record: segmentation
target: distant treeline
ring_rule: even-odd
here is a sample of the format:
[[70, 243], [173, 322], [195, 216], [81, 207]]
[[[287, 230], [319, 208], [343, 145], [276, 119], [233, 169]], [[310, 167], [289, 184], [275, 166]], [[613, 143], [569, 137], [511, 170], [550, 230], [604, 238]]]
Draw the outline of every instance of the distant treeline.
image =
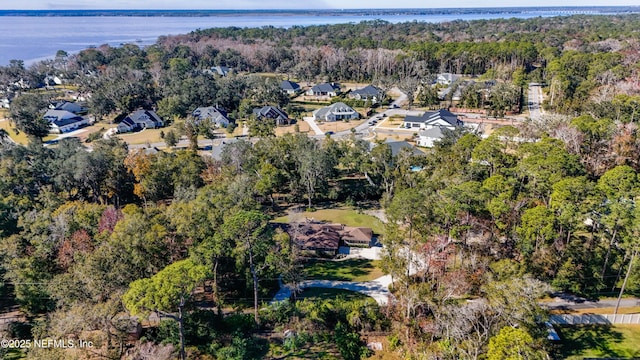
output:
[[198, 9], [172, 10], [149, 9], [143, 10], [139, 9], [131, 10], [102, 9], [90, 10], [85, 9], [63, 10], [0, 10], [0, 16], [164, 16], [188, 17], [195, 16], [226, 16], [231, 15], [236, 16], [260, 14], [285, 15], [360, 15], [364, 16], [379, 15], [430, 15], [453, 14], [517, 14], [533, 12], [568, 13], [575, 14], [579, 13], [606, 14], [637, 13], [640, 8], [635, 6], [561, 6], [559, 7], [500, 7], [478, 8], [426, 8], [404, 9], [248, 9], [220, 10]]

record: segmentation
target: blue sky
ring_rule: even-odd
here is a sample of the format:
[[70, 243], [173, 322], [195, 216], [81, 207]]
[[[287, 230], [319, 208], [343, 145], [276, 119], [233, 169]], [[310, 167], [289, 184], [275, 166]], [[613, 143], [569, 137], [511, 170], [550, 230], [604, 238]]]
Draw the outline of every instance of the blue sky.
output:
[[524, 2], [520, 0], [494, 0], [490, 2], [470, 0], [428, 1], [404, 0], [331, 0], [295, 1], [279, 0], [141, 0], [63, 0], [59, 1], [43, 0], [0, 0], [0, 9], [213, 9], [269, 9], [312, 8], [331, 8], [335, 9], [350, 8], [435, 8], [446, 7], [450, 8], [461, 7], [552, 6], [598, 6], [625, 5], [640, 6], [640, 0], [540, 0], [533, 2]]

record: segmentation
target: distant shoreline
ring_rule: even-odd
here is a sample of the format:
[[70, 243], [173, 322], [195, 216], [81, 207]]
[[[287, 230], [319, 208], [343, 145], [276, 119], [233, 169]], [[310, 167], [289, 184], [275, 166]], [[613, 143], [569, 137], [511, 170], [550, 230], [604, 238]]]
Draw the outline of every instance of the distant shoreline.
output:
[[545, 12], [561, 14], [624, 14], [640, 12], [640, 6], [562, 6], [550, 7], [494, 7], [472, 8], [422, 8], [382, 9], [294, 9], [252, 10], [200, 10], [196, 9], [182, 10], [110, 10], [106, 9], [90, 10], [0, 10], [0, 16], [23, 16], [46, 17], [50, 16], [71, 17], [122, 16], [151, 17], [163, 17], [167, 16], [178, 17], [201, 17], [224, 16], [237, 16], [263, 14], [288, 16], [286, 15], [312, 15], [317, 14], [322, 16], [333, 15], [337, 16], [346, 15], [352, 16], [357, 15], [365, 16], [390, 14], [407, 15], [461, 14], [481, 14], [512, 13]]
[[382, 21], [390, 23], [413, 22], [428, 22], [435, 23], [455, 21], [467, 21], [503, 19], [521, 19], [577, 16], [615, 16], [621, 18], [639, 16], [640, 6], [582, 6], [578, 7], [509, 7], [444, 9], [440, 8], [410, 9], [351, 9], [339, 10], [333, 9], [311, 10], [85, 10], [0, 10], [0, 36], [3, 40], [0, 55], [0, 66], [4, 66], [14, 59], [20, 59], [28, 65], [52, 58], [59, 49], [72, 54], [91, 47], [98, 47], [104, 44], [114, 47], [124, 44], [151, 45], [161, 36], [186, 34], [200, 29], [234, 27], [252, 28], [269, 27], [287, 28], [295, 26], [313, 26]]

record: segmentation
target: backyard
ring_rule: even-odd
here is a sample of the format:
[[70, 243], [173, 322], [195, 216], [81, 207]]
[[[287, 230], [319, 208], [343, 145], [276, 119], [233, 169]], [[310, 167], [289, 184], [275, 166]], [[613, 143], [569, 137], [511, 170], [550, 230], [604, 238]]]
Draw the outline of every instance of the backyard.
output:
[[330, 131], [337, 132], [348, 130], [355, 127], [359, 125], [368, 119], [360, 119], [358, 120], [343, 121], [323, 122], [317, 122], [320, 129], [326, 132]]
[[340, 260], [326, 260], [316, 259], [308, 260], [304, 265], [304, 271], [305, 279], [312, 280], [325, 280], [348, 281], [360, 282], [373, 280], [384, 275], [380, 267], [382, 261], [357, 258], [354, 259]]
[[336, 208], [334, 209], [321, 209], [314, 211], [309, 211], [293, 212], [289, 215], [279, 217], [273, 220], [275, 222], [282, 223], [286, 223], [294, 221], [304, 221], [305, 219], [311, 219], [319, 221], [324, 221], [332, 223], [340, 223], [348, 226], [361, 227], [369, 227], [373, 230], [374, 234], [384, 234], [384, 224], [377, 218], [354, 209], [346, 208]]
[[586, 326], [555, 326], [562, 340], [560, 344], [560, 354], [562, 359], [577, 360], [590, 357], [595, 358], [640, 358], [640, 325], [615, 325], [611, 326], [599, 325], [590, 325]]
[[6, 131], [10, 138], [14, 140], [15, 142], [20, 144], [25, 145], [28, 143], [28, 138], [24, 132], [19, 132], [17, 135], [16, 132], [12, 126], [10, 121], [8, 119], [4, 119], [2, 118], [3, 114], [0, 114], [0, 129]]

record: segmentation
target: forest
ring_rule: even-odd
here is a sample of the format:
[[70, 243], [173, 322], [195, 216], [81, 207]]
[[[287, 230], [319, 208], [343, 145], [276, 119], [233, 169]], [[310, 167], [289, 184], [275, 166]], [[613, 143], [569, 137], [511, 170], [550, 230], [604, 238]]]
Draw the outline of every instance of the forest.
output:
[[[556, 291], [591, 297], [640, 293], [639, 245], [640, 147], [636, 111], [639, 105], [640, 16], [636, 15], [582, 16], [439, 23], [389, 23], [378, 21], [326, 26], [206, 29], [164, 38], [144, 49], [132, 44], [117, 47], [101, 46], [70, 55], [61, 50], [56, 58], [26, 67], [19, 59], [0, 69], [1, 96], [11, 99], [11, 109], [5, 112], [15, 130], [31, 136], [28, 146], [6, 140], [13, 132], [0, 132], [0, 270], [3, 313], [18, 312], [22, 318], [3, 331], [10, 339], [90, 339], [92, 348], [0, 348], [3, 358], [50, 359], [251, 359], [292, 357], [311, 346], [318, 359], [383, 359], [365, 346], [364, 338], [374, 333], [384, 338], [390, 359], [562, 359], [563, 348], [546, 340], [545, 312], [538, 300]], [[49, 74], [60, 74], [76, 91], [88, 95], [88, 108], [98, 121], [108, 123], [137, 108], [155, 109], [164, 118], [184, 125], [184, 137], [206, 136], [206, 129], [189, 127], [189, 114], [197, 106], [219, 104], [237, 119], [247, 118], [253, 106], [276, 105], [297, 112], [272, 75], [309, 82], [334, 81], [371, 82], [386, 90], [396, 86], [410, 96], [409, 106], [447, 106], [426, 93], [436, 74], [446, 72], [497, 83], [493, 88], [465, 91], [460, 102], [487, 110], [516, 93], [508, 111], [521, 110], [528, 82], [543, 84], [545, 116], [496, 129], [488, 136], [465, 130], [452, 131], [421, 156], [405, 150], [395, 154], [387, 143], [371, 144], [353, 134], [342, 139], [310, 137], [300, 132], [276, 137], [270, 129], [225, 146], [218, 160], [193, 147], [152, 153], [134, 149], [118, 138], [83, 143], [70, 137], [53, 146], [43, 146], [48, 127], [40, 118], [49, 100], [41, 88]], [[367, 298], [296, 298], [270, 306], [280, 282], [296, 284], [303, 280], [309, 259], [301, 254], [288, 234], [273, 226], [273, 220], [295, 208], [305, 211], [345, 206], [357, 212], [374, 209], [385, 212], [380, 269], [391, 276], [394, 301], [382, 306]], [[218, 64], [236, 69], [235, 75], [222, 78], [204, 71]], [[287, 330], [294, 334], [276, 342], [266, 335]], [[132, 339], [132, 327], [143, 331]]]

